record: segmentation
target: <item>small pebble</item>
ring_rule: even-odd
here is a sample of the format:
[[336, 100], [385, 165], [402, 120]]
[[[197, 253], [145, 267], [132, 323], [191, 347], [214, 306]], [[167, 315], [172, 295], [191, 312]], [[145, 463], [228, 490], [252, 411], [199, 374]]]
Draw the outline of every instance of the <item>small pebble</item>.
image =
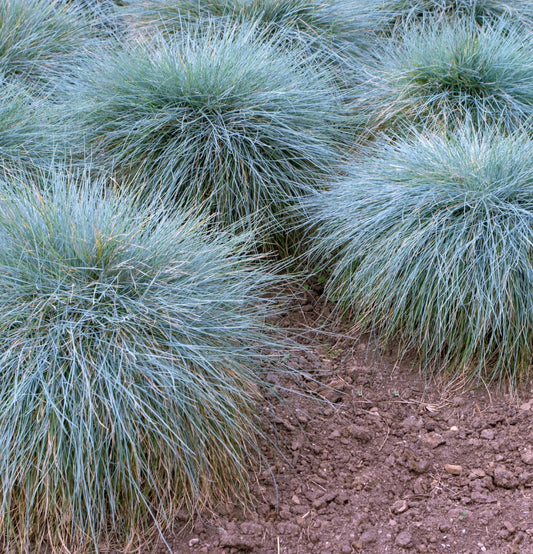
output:
[[444, 467], [445, 471], [450, 474], [458, 476], [461, 475], [463, 469], [461, 465], [450, 464], [446, 464]]
[[494, 430], [490, 429], [485, 429], [481, 431], [480, 436], [482, 439], [489, 440], [493, 440], [495, 436], [495, 434]]
[[433, 449], [434, 449], [441, 445], [446, 443], [446, 440], [439, 434], [435, 432], [430, 432], [423, 438], [423, 442], [428, 446]]
[[393, 503], [391, 509], [393, 513], [399, 514], [403, 513], [408, 510], [409, 506], [406, 500], [397, 500], [397, 501]]
[[529, 446], [520, 452], [520, 455], [523, 462], [524, 463], [528, 465], [533, 465], [533, 447]]
[[503, 525], [510, 533], [514, 533], [516, 529], [514, 525], [510, 522], [509, 521], [505, 521], [504, 520]]
[[404, 547], [408, 547], [411, 543], [412, 541], [412, 534], [407, 531], [401, 531], [397, 536], [395, 542], [398, 546]]
[[510, 489], [516, 487], [518, 483], [518, 480], [513, 473], [508, 470], [502, 466], [498, 466], [494, 471], [493, 479], [494, 483], [497, 487], [507, 488]]
[[361, 536], [360, 535], [359, 542], [363, 545], [373, 543], [377, 541], [377, 532], [373, 529], [365, 531]]

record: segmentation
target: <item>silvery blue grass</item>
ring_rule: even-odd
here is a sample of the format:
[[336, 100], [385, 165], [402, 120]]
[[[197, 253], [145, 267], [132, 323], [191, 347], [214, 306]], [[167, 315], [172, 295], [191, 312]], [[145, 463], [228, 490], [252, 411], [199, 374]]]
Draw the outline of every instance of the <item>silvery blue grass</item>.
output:
[[529, 32], [509, 27], [507, 20], [499, 20], [480, 27], [469, 18], [437, 23], [430, 20], [407, 26], [366, 59], [362, 69], [365, 82], [356, 91], [360, 110], [372, 128], [397, 129], [404, 124], [410, 125], [414, 122], [422, 125], [453, 126], [466, 118], [472, 120], [477, 127], [493, 123], [510, 132], [533, 115], [533, 43]]
[[0, 72], [0, 174], [4, 174], [22, 167], [29, 171], [37, 167], [50, 166], [53, 162], [56, 147], [56, 143], [61, 143], [64, 135], [59, 126], [49, 103], [45, 98], [37, 97], [20, 83], [11, 82], [3, 77]]
[[500, 17], [506, 17], [511, 24], [531, 26], [533, 22], [533, 1], [529, 0], [360, 0], [361, 17], [367, 20], [366, 26], [373, 25], [375, 29], [384, 32], [392, 30], [396, 25], [419, 19], [430, 18], [437, 20], [451, 19], [459, 17], [467, 17], [482, 25]]
[[375, 331], [384, 344], [396, 339], [418, 354], [422, 368], [429, 373], [466, 374], [470, 381], [493, 380], [516, 385], [528, 379], [532, 360], [533, 334], [533, 142], [523, 134], [503, 135], [495, 131], [477, 131], [467, 127], [453, 134], [421, 134], [379, 145], [372, 154], [354, 164], [350, 177], [333, 182], [327, 191], [318, 193], [305, 204], [311, 224], [316, 230], [312, 243], [313, 254], [331, 271], [326, 290], [328, 295], [338, 301], [340, 310], [345, 313], [364, 331]]
[[95, 161], [106, 169], [115, 170], [122, 183], [128, 183], [143, 199], [161, 197], [169, 203], [186, 207], [203, 206], [219, 223], [232, 224], [249, 218], [259, 210], [261, 222], [278, 228], [285, 209], [296, 198], [313, 190], [338, 169], [348, 142], [346, 107], [328, 69], [303, 60], [294, 52], [282, 49], [277, 41], [257, 37], [253, 28], [224, 28], [212, 25], [175, 40], [161, 39], [155, 42], [102, 53], [79, 71], [68, 91], [66, 111], [71, 110], [71, 126], [78, 134], [72, 139], [80, 148], [92, 150]]
[[275, 309], [275, 299], [266, 299], [265, 288], [281, 282], [249, 255], [245, 238], [206, 232], [205, 224], [192, 215], [149, 206], [140, 209], [132, 198], [102, 191], [103, 183], [90, 181], [87, 176], [48, 172], [32, 177], [19, 174], [0, 185], [0, 503], [0, 542], [5, 550], [11, 547], [35, 553], [43, 542], [58, 552], [92, 552], [111, 547], [124, 552], [169, 526], [180, 508], [192, 515], [195, 510], [228, 499], [249, 501], [249, 473], [260, 455], [257, 440], [261, 434], [259, 413], [264, 377], [274, 350], [280, 351], [281, 343], [264, 321]]
[[124, 0], [124, 6], [118, 10], [129, 27], [139, 32], [148, 33], [157, 30], [167, 33], [183, 32], [185, 22], [194, 22], [211, 18], [218, 18], [229, 23], [255, 23], [269, 34], [279, 31], [288, 39], [315, 50], [325, 50], [336, 51], [334, 57], [341, 57], [348, 53], [353, 54], [365, 49], [372, 27], [366, 26], [368, 19], [361, 16], [366, 13], [358, 2], [341, 0], [318, 1], [314, 0], [236, 0], [209, 0], [205, 1], [185, 0]]
[[92, 44], [94, 38], [91, 28], [79, 7], [66, 3], [62, 0], [8, 0], [0, 2], [0, 69], [6, 76], [21, 78], [34, 84], [40, 90], [61, 73], [81, 52]]

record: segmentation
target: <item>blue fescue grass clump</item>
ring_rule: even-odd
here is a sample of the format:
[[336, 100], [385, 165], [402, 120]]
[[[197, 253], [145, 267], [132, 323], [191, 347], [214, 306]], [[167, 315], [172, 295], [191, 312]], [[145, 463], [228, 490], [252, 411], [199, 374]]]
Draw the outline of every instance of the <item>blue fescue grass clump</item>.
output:
[[370, 126], [384, 128], [395, 127], [415, 122], [424, 126], [454, 124], [459, 119], [470, 118], [476, 126], [497, 125], [509, 132], [533, 115], [533, 43], [529, 34], [522, 30], [510, 27], [507, 20], [500, 20], [480, 27], [468, 18], [439, 24], [428, 19], [419, 25], [409, 25], [392, 38], [367, 61], [364, 70], [367, 82], [358, 90], [360, 108], [367, 118]]
[[62, 0], [82, 9], [85, 16], [90, 22], [97, 32], [105, 37], [115, 35], [120, 29], [119, 17], [117, 11], [118, 6], [124, 5], [122, 0]]
[[59, 551], [85, 552], [114, 547], [122, 552], [170, 525], [179, 508], [190, 512], [229, 498], [247, 502], [249, 472], [260, 453], [256, 443], [261, 432], [258, 414], [264, 379], [273, 350], [280, 351], [281, 343], [266, 325], [265, 318], [275, 310], [275, 300], [266, 298], [267, 287], [281, 282], [247, 253], [246, 238], [206, 232], [205, 224], [187, 213], [170, 214], [157, 206], [138, 207], [131, 197], [117, 196], [82, 175], [75, 178], [64, 173], [46, 173], [37, 178], [18, 175], [0, 186], [0, 345], [0, 523], [2, 547], [37, 552], [42, 542]]
[[387, 32], [393, 29], [396, 25], [429, 17], [440, 20], [464, 17], [470, 18], [481, 25], [501, 17], [505, 17], [517, 24], [524, 24], [530, 27], [533, 23], [533, 1], [529, 0], [361, 0], [359, 9], [362, 17], [367, 19], [366, 26], [372, 26], [378, 31]]
[[8, 76], [26, 79], [41, 88], [51, 80], [63, 73], [65, 69], [79, 53], [90, 44], [94, 38], [84, 13], [76, 6], [67, 4], [62, 0], [10, 0], [0, 2], [0, 71]]
[[212, 25], [175, 41], [161, 40], [99, 55], [90, 65], [81, 68], [70, 89], [70, 106], [74, 110], [72, 126], [79, 134], [72, 141], [92, 150], [95, 161], [105, 168], [115, 170], [122, 183], [130, 181], [143, 199], [161, 197], [167, 202], [184, 206], [204, 206], [220, 224], [235, 224], [260, 211], [265, 224], [278, 225], [284, 210], [294, 199], [313, 190], [339, 167], [347, 141], [346, 108], [328, 70], [301, 59], [295, 52], [280, 49], [279, 42], [257, 37], [251, 28], [231, 28], [221, 31], [218, 26]]
[[353, 55], [367, 48], [372, 29], [363, 25], [368, 22], [362, 15], [362, 8], [357, 2], [341, 0], [320, 1], [316, 0], [236, 0], [209, 0], [200, 2], [193, 0], [125, 0], [120, 12], [130, 28], [142, 33], [149, 33], [155, 30], [166, 33], [182, 33], [184, 22], [193, 23], [204, 19], [219, 18], [227, 23], [248, 24], [254, 22], [268, 34], [280, 31], [286, 39], [314, 50], [326, 50], [340, 58], [347, 55]]
[[314, 252], [331, 271], [326, 291], [363, 331], [376, 331], [383, 344], [399, 339], [405, 348], [414, 348], [420, 356], [422, 368], [428, 372], [465, 373], [471, 381], [506, 381], [514, 386], [529, 378], [533, 349], [533, 142], [523, 134], [508, 136], [490, 131], [474, 131], [470, 128], [450, 135], [436, 134], [420, 135], [382, 145], [373, 155], [355, 164], [351, 177], [333, 183], [328, 191], [316, 194], [307, 204], [311, 223], [315, 225]]
[[0, 73], [0, 175], [22, 167], [29, 171], [36, 167], [50, 166], [54, 158], [56, 145], [62, 142], [63, 135], [46, 99], [37, 97], [19, 83], [14, 83], [4, 79]]

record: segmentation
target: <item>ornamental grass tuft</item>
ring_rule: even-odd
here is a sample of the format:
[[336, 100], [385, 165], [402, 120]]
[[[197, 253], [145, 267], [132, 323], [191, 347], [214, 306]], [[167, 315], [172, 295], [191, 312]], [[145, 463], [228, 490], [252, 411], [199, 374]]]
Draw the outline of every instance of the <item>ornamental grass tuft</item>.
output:
[[116, 35], [120, 30], [120, 25], [119, 18], [116, 7], [124, 5], [122, 0], [62, 0], [82, 9], [85, 17], [100, 35], [107, 37]]
[[89, 66], [82, 68], [70, 88], [68, 106], [74, 109], [72, 126], [79, 133], [75, 139], [80, 147], [91, 149], [96, 162], [106, 169], [114, 169], [122, 183], [129, 183], [144, 200], [159, 197], [170, 203], [187, 207], [203, 205], [219, 223], [234, 224], [261, 210], [263, 224], [278, 225], [284, 210], [294, 199], [315, 189], [339, 167], [348, 140], [346, 110], [330, 72], [300, 58], [296, 53], [281, 49], [278, 42], [256, 37], [251, 28], [230, 28], [222, 31], [213, 25], [176, 41], [163, 40], [101, 55]]
[[64, 72], [66, 66], [95, 39], [84, 13], [76, 6], [67, 4], [62, 0], [10, 0], [0, 2], [0, 69], [6, 76], [26, 79], [33, 83], [38, 84], [39, 88]]
[[57, 143], [62, 143], [63, 135], [57, 124], [56, 117], [52, 115], [50, 106], [46, 99], [35, 97], [19, 83], [15, 83], [5, 80], [0, 73], [0, 175], [23, 167], [29, 171], [36, 167], [48, 167], [52, 164]]
[[361, 16], [367, 19], [367, 26], [373, 25], [376, 30], [389, 31], [399, 24], [427, 17], [432, 17], [440, 20], [461, 17], [471, 18], [481, 25], [497, 18], [504, 17], [515, 20], [515, 23], [529, 26], [533, 25], [533, 1], [529, 0], [360, 0], [360, 10]]
[[371, 28], [362, 26], [368, 21], [361, 16], [364, 12], [357, 2], [342, 0], [319, 1], [315, 0], [236, 0], [209, 0], [205, 1], [185, 0], [124, 0], [124, 6], [119, 11], [129, 27], [137, 32], [149, 33], [155, 30], [166, 33], [183, 33], [184, 23], [195, 23], [202, 20], [217, 18], [228, 23], [246, 24], [255, 23], [268, 34], [281, 32], [286, 39], [315, 50], [328, 51], [336, 57], [342, 57], [355, 54], [368, 47]]
[[391, 39], [371, 57], [367, 59], [363, 70], [367, 80], [358, 90], [360, 110], [373, 128], [394, 128], [415, 122], [425, 127], [432, 125], [452, 125], [459, 120], [469, 118], [478, 126], [494, 124], [510, 132], [533, 115], [533, 43], [529, 34], [520, 29], [509, 27], [508, 21], [503, 19], [480, 27], [468, 18], [438, 24], [428, 20], [419, 25], [410, 25]]
[[470, 128], [450, 135], [434, 134], [416, 136], [381, 145], [372, 156], [355, 164], [351, 177], [333, 183], [328, 191], [316, 194], [307, 204], [311, 224], [315, 226], [314, 253], [331, 272], [326, 291], [363, 331], [375, 331], [384, 345], [398, 339], [405, 348], [413, 348], [419, 355], [422, 369], [430, 373], [465, 374], [471, 382], [489, 381], [506, 382], [512, 387], [529, 379], [533, 352], [533, 142], [523, 134], [508, 136], [490, 131], [474, 131]]
[[171, 214], [156, 206], [139, 207], [132, 198], [101, 191], [103, 184], [63, 173], [48, 173], [35, 177], [18, 176], [0, 186], [0, 481], [0, 543], [5, 551], [12, 548], [35, 553], [44, 545], [59, 552], [128, 551], [155, 533], [165, 531], [181, 508], [189, 513], [226, 499], [249, 501], [248, 475], [261, 453], [256, 443], [261, 432], [259, 408], [267, 370], [274, 350], [279, 352], [282, 344], [264, 322], [275, 309], [275, 299], [266, 299], [266, 288], [281, 281], [247, 253], [246, 238], [206, 232], [204, 223], [184, 212]]

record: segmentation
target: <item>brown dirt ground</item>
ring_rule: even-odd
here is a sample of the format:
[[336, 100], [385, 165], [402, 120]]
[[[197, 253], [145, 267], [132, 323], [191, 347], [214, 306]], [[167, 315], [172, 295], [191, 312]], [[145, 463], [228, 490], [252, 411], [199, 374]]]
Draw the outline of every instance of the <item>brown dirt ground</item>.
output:
[[[400, 364], [391, 350], [378, 357], [364, 339], [356, 341], [329, 334], [318, 335], [321, 346], [303, 349], [290, 360], [300, 371], [323, 370], [319, 382], [308, 382], [330, 400], [330, 406], [297, 393], [284, 393], [288, 402], [277, 407], [276, 425], [282, 439], [277, 453], [265, 447], [276, 481], [266, 469], [255, 476], [256, 510], [244, 514], [236, 505], [223, 506], [215, 513], [196, 521], [168, 540], [175, 554], [203, 553], [216, 554], [328, 554], [430, 552], [447, 553], [533, 553], [533, 390], [522, 391], [521, 399], [484, 387], [469, 391], [455, 383], [429, 386], [406, 359]], [[288, 327], [317, 327], [330, 310], [319, 297], [316, 285], [281, 322]]]

